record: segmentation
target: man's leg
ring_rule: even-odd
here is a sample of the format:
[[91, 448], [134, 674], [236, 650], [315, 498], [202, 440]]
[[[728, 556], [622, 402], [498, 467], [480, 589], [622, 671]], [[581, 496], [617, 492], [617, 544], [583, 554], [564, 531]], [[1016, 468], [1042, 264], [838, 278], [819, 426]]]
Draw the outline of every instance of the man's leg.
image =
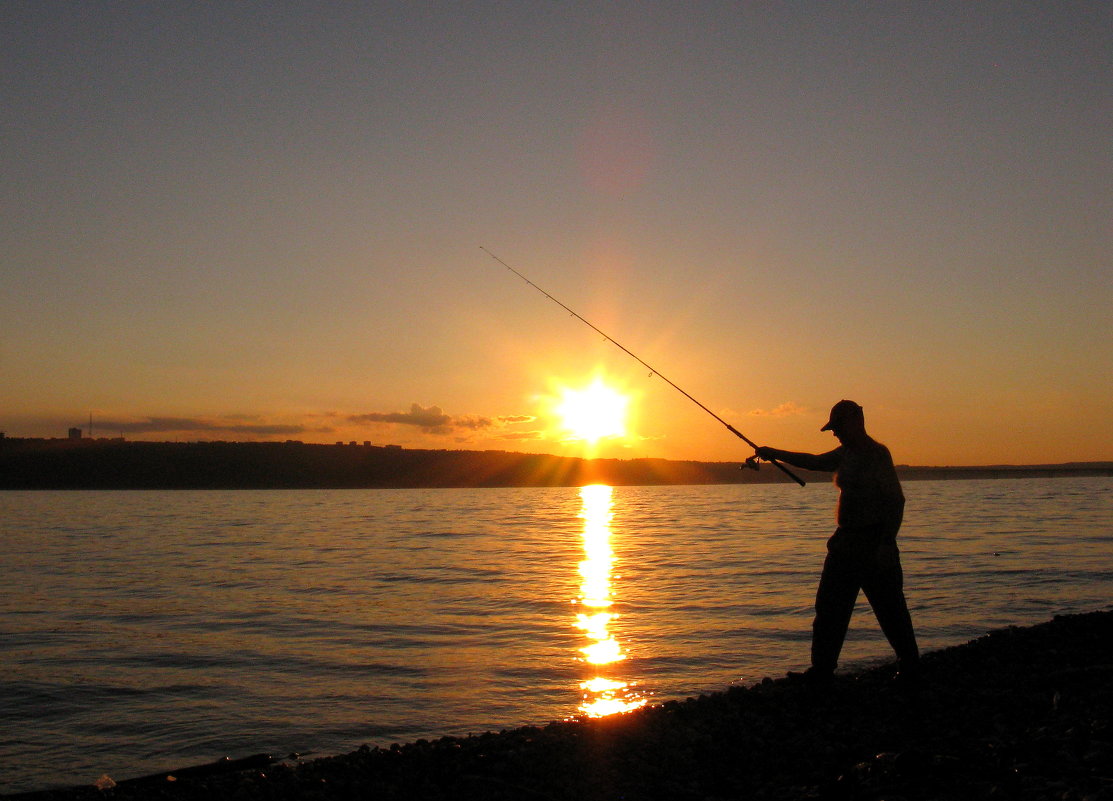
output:
[[860, 576], [853, 559], [829, 551], [826, 558], [816, 597], [811, 657], [813, 670], [821, 676], [828, 676], [835, 670], [860, 587]]
[[879, 554], [876, 569], [863, 577], [862, 588], [876, 615], [879, 625], [898, 657], [902, 672], [915, 672], [919, 662], [919, 653], [912, 622], [903, 588], [903, 574], [896, 545], [883, 545]]

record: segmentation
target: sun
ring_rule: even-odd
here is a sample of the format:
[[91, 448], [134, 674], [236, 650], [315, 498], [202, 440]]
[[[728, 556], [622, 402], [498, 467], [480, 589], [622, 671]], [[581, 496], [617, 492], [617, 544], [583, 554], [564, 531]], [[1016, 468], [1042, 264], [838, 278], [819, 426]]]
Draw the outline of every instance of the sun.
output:
[[582, 440], [592, 445], [605, 438], [625, 437], [627, 414], [630, 398], [607, 384], [598, 376], [592, 383], [582, 389], [561, 388], [561, 397], [554, 409], [561, 422], [561, 427], [577, 440]]

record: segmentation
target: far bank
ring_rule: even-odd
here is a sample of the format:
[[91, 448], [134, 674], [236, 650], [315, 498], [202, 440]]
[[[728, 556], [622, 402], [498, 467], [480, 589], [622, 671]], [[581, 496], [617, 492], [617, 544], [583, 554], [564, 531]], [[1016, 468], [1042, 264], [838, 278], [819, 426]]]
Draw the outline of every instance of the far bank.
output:
[[[0, 438], [0, 489], [294, 489], [507, 487], [580, 486], [591, 483], [626, 486], [781, 483], [791, 480], [768, 464], [755, 472], [739, 462], [709, 462], [656, 459], [592, 459], [500, 451], [428, 450], [355, 443], [324, 445], [295, 442], [129, 442], [117, 439], [28, 439]], [[899, 466], [902, 480], [990, 479], [1113, 476], [1113, 461], [1051, 465], [1002, 465], [973, 467]], [[798, 471], [807, 483], [830, 481], [830, 474]]]

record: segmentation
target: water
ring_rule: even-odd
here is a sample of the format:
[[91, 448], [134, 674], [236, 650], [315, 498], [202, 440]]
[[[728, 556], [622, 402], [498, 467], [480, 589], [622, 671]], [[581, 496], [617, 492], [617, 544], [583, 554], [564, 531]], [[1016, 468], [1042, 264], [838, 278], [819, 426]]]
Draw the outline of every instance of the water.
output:
[[[92, 782], [103, 773], [122, 778], [253, 752], [326, 754], [424, 737], [481, 732], [688, 696], [803, 668], [807, 663], [812, 601], [836, 495], [829, 485], [742, 486], [564, 489], [139, 492], [2, 492], [0, 500], [0, 793]], [[1113, 480], [1086, 479], [908, 482], [908, 509], [900, 540], [914, 622], [924, 650], [956, 644], [1003, 625], [1039, 623], [1058, 613], [1110, 608], [1113, 571]], [[890, 653], [867, 606], [860, 602], [843, 655], [843, 666], [888, 659]]]

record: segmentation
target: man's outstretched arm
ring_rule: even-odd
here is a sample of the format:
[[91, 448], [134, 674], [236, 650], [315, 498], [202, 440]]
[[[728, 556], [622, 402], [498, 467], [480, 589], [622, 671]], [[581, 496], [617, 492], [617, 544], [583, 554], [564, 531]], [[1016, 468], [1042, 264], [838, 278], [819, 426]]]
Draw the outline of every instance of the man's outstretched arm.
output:
[[774, 459], [803, 469], [817, 471], [832, 472], [838, 469], [841, 459], [841, 448], [822, 454], [815, 454], [787, 451], [764, 446], [755, 449], [756, 456], [768, 460]]

